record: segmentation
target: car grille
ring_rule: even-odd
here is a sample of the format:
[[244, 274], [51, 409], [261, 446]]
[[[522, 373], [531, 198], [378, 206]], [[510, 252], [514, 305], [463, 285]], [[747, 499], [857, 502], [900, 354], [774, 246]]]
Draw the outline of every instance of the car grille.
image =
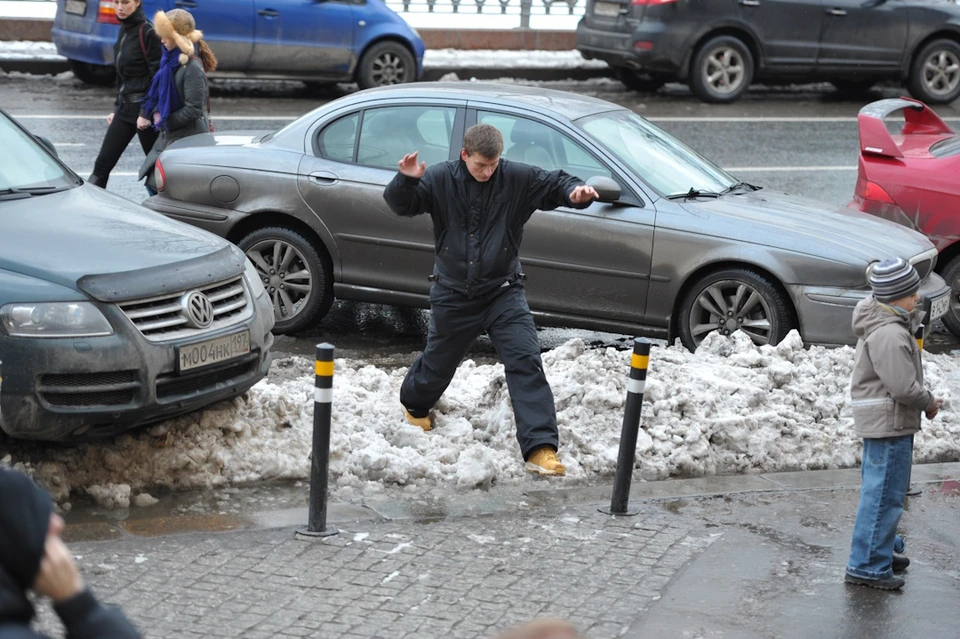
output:
[[116, 406], [129, 404], [133, 402], [140, 388], [137, 372], [133, 370], [82, 374], [47, 374], [40, 377], [37, 392], [41, 400], [52, 406], [63, 408], [74, 407]]
[[[253, 311], [248, 292], [241, 276], [203, 287], [151, 298], [120, 303], [119, 308], [148, 340], [158, 342], [192, 337], [221, 329], [248, 319]], [[182, 300], [194, 291], [200, 292], [209, 299], [213, 307], [213, 321], [208, 327], [199, 328], [191, 323]]]
[[250, 375], [258, 365], [259, 357], [254, 353], [244, 360], [221, 368], [184, 375], [166, 375], [158, 377], [156, 384], [156, 395], [159, 400], [163, 400], [211, 390], [217, 385], [226, 383], [232, 380]]
[[936, 264], [937, 258], [937, 252], [935, 248], [915, 256], [910, 260], [911, 264], [915, 267], [921, 280], [925, 279], [933, 270]]

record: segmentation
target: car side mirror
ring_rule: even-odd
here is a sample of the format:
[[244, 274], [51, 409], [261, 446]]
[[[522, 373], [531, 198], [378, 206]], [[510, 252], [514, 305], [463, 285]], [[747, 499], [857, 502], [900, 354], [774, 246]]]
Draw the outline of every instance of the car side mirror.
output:
[[38, 135], [34, 135], [35, 139], [48, 149], [54, 156], [59, 157], [58, 153], [54, 145], [48, 138]]
[[586, 182], [587, 185], [592, 187], [597, 191], [599, 201], [611, 203], [619, 200], [621, 196], [621, 189], [618, 183], [609, 177], [599, 176], [589, 178]]

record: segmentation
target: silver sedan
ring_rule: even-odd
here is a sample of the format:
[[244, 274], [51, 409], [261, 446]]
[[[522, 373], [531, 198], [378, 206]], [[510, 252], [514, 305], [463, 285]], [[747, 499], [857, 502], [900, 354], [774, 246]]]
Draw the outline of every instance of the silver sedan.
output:
[[322, 106], [276, 132], [254, 131], [194, 136], [174, 145], [161, 156], [161, 192], [144, 203], [154, 210], [221, 235], [241, 246], [257, 267], [274, 304], [277, 333], [293, 333], [318, 323], [336, 299], [427, 307], [434, 242], [430, 217], [400, 218], [388, 210], [382, 195], [403, 154], [416, 150], [427, 164], [458, 159], [464, 130], [478, 121], [494, 125], [505, 135], [504, 157], [550, 169], [562, 169], [595, 185], [603, 198], [583, 211], [565, 208], [535, 213], [527, 225], [521, 253], [530, 306], [540, 324], [593, 329], [681, 340], [692, 350], [709, 332], [743, 330], [758, 343], [777, 343], [794, 327], [811, 343], [845, 344], [854, 341], [850, 325], [852, 307], [867, 294], [866, 273], [873, 261], [898, 255], [914, 263], [923, 279], [921, 294], [934, 303], [948, 291], [934, 269], [937, 251], [924, 236], [899, 225], [849, 210], [831, 210], [816, 202], [772, 192], [741, 182], [637, 114], [601, 99], [538, 88], [474, 83], [424, 83], [360, 91]]

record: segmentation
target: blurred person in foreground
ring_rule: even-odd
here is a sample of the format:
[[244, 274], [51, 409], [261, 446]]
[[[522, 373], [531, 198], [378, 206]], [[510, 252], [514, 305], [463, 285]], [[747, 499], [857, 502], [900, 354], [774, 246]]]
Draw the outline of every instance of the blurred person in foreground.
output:
[[577, 631], [573, 625], [564, 621], [552, 619], [537, 619], [521, 626], [507, 631], [497, 636], [496, 639], [585, 639]]
[[920, 278], [914, 266], [897, 257], [876, 263], [868, 278], [873, 294], [859, 302], [854, 310], [852, 323], [857, 342], [851, 382], [851, 403], [856, 431], [863, 440], [861, 472], [862, 484], [845, 582], [885, 590], [895, 590], [904, 586], [905, 580], [894, 573], [902, 572], [910, 563], [908, 558], [894, 553], [897, 537], [896, 533], [909, 483], [914, 434], [920, 430], [922, 412], [931, 420], [938, 414], [943, 401], [924, 388], [920, 349], [914, 336], [923, 318], [918, 311]]
[[36, 613], [26, 591], [51, 598], [54, 610], [65, 626], [67, 639], [127, 639], [141, 636], [119, 609], [103, 607], [82, 580], [74, 558], [60, 537], [64, 527], [63, 519], [52, 511], [52, 499], [34, 484], [30, 478], [18, 472], [0, 469], [0, 639], [25, 639], [46, 637], [33, 631], [30, 626]]

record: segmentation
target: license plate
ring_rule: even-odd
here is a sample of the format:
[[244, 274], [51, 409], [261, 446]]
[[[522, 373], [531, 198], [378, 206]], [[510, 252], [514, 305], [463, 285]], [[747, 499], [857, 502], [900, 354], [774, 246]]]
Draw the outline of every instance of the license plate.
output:
[[931, 300], [929, 323], [945, 315], [950, 310], [950, 302], [951, 292], [949, 292]]
[[215, 364], [241, 356], [250, 352], [249, 330], [205, 341], [178, 347], [179, 371], [183, 371]]
[[65, 7], [65, 12], [78, 15], [85, 15], [87, 6], [86, 0], [66, 0]]
[[595, 2], [593, 9], [593, 14], [597, 16], [608, 17], [615, 17], [619, 16], [621, 9], [621, 5], [617, 3], [605, 2]]

